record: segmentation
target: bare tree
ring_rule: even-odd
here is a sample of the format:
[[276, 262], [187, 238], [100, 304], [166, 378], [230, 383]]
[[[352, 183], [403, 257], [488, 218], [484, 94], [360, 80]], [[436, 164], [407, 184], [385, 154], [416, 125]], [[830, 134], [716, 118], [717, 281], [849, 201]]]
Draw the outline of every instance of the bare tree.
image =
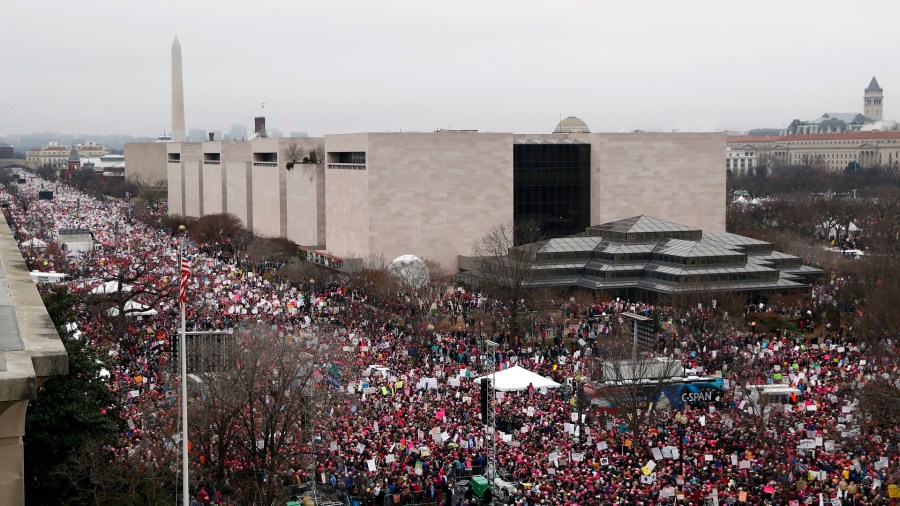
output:
[[[862, 306], [863, 316], [860, 323], [863, 329], [868, 335], [872, 345], [885, 344], [885, 340], [900, 335], [900, 314], [897, 310], [897, 300], [900, 300], [900, 258], [892, 256], [886, 255], [864, 259], [864, 266], [868, 280], [868, 289], [863, 296]], [[889, 357], [895, 354], [884, 354]]]
[[92, 441], [71, 457], [67, 463], [67, 474], [78, 477], [89, 476], [91, 479], [81, 479], [76, 484], [76, 489], [73, 495], [58, 500], [60, 505], [101, 504], [169, 504], [176, 487], [176, 471], [179, 467], [176, 460], [176, 455], [163, 449], [163, 445], [156, 440], [163, 434], [171, 434], [174, 427], [166, 426], [166, 431], [147, 430], [143, 436], [144, 441], [129, 450], [116, 454], [113, 449], [98, 441]]
[[286, 498], [285, 486], [293, 469], [306, 467], [316, 450], [312, 445], [321, 419], [337, 408], [341, 394], [325, 381], [327, 368], [338, 356], [340, 348], [330, 335], [313, 329], [293, 336], [269, 325], [249, 325], [236, 329], [234, 335], [236, 350], [233, 366], [210, 372], [197, 372], [201, 385], [193, 388], [197, 395], [192, 404], [192, 440], [196, 441], [209, 466], [200, 470], [200, 479], [207, 478], [221, 482], [226, 473], [224, 461], [237, 459], [244, 463], [244, 472], [230, 477], [231, 485], [245, 494], [237, 501], [248, 504], [254, 500], [267, 505]]
[[278, 270], [278, 274], [290, 281], [297, 284], [305, 284], [312, 280], [316, 283], [322, 285], [327, 284], [334, 280], [338, 277], [338, 273], [333, 270], [317, 264], [313, 262], [296, 259], [292, 259]]
[[289, 171], [293, 169], [296, 164], [303, 163], [304, 158], [307, 157], [306, 152], [297, 142], [291, 142], [283, 149], [283, 155], [286, 161], [285, 165], [285, 169]]
[[681, 315], [684, 322], [684, 330], [696, 336], [702, 336], [706, 339], [717, 339], [734, 329], [739, 324], [743, 317], [743, 311], [749, 299], [749, 295], [735, 290], [725, 290], [718, 286], [707, 284], [699, 284], [696, 291], [679, 293], [669, 297], [670, 305], [676, 315]]
[[247, 259], [255, 264], [278, 265], [282, 265], [292, 259], [297, 258], [298, 254], [297, 244], [290, 239], [274, 237], [275, 238], [258, 238], [254, 239], [247, 244], [244, 252]]
[[198, 220], [188, 228], [188, 232], [193, 240], [229, 254], [234, 254], [243, 249], [250, 239], [250, 234], [236, 215], [223, 213], [206, 215]]
[[88, 191], [90, 186], [95, 182], [95, 177], [93, 171], [90, 169], [84, 168], [80, 168], [73, 171], [69, 177], [69, 184], [82, 191]]
[[684, 374], [683, 366], [679, 360], [669, 357], [644, 353], [635, 356], [631, 340], [617, 340], [605, 346], [604, 356], [597, 360], [599, 373], [587, 386], [585, 390], [589, 395], [616, 412], [625, 419], [633, 433], [640, 434], [654, 419], [658, 403], [663, 395], [663, 390], [671, 384], [671, 379]]
[[382, 305], [397, 294], [399, 288], [397, 278], [390, 273], [388, 264], [383, 255], [379, 254], [373, 254], [364, 259], [362, 269], [349, 275], [350, 285], [362, 291], [368, 296], [370, 304]]
[[139, 174], [129, 178], [130, 183], [132, 184], [137, 196], [145, 200], [150, 207], [155, 209], [156, 204], [167, 199], [167, 182], [163, 180], [152, 181], [144, 175]]
[[88, 294], [87, 301], [98, 313], [101, 317], [111, 322], [115, 330], [115, 335], [121, 338], [127, 336], [126, 328], [128, 319], [140, 313], [159, 307], [163, 302], [172, 298], [177, 284], [171, 274], [171, 268], [175, 266], [166, 264], [171, 260], [160, 256], [157, 251], [143, 245], [131, 245], [113, 254], [107, 255], [103, 262], [95, 266], [91, 274], [99, 281], [93, 286], [94, 291]]
[[44, 164], [35, 171], [39, 176], [51, 182], [55, 182], [59, 177], [59, 170], [53, 166]]
[[863, 226], [866, 241], [874, 253], [895, 256], [900, 256], [900, 187], [885, 187], [872, 192], [871, 198], [868, 199], [867, 204], [860, 212], [860, 220]]
[[858, 383], [854, 393], [859, 402], [859, 414], [861, 427], [866, 437], [856, 439], [871, 443], [873, 433], [890, 433], [896, 426], [896, 420], [900, 419], [900, 383], [896, 378], [877, 376], [865, 383]]
[[528, 291], [528, 282], [532, 274], [532, 268], [536, 262], [535, 250], [538, 245], [534, 243], [541, 236], [539, 227], [529, 222], [511, 223], [495, 226], [473, 246], [473, 253], [476, 269], [474, 275], [478, 277], [484, 291], [502, 301], [506, 306], [507, 313], [506, 324], [513, 336], [519, 333], [527, 307]]
[[310, 153], [310, 157], [311, 163], [325, 163], [326, 159], [326, 154], [325, 147], [323, 143], [318, 143]]

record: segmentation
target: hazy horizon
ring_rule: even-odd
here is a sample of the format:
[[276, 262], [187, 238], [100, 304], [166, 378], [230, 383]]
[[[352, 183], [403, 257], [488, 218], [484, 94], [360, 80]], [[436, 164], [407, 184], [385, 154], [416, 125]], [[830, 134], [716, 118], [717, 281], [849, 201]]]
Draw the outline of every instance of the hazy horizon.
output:
[[560, 117], [579, 116], [594, 131], [662, 130], [703, 131], [782, 127], [794, 118], [810, 119], [826, 112], [862, 112], [862, 92], [874, 75], [885, 90], [885, 119], [896, 119], [894, 104], [900, 103], [900, 79], [892, 22], [900, 16], [900, 4], [886, 1], [861, 4], [832, 1], [764, 2], [646, 2], [622, 4], [524, 1], [514, 3], [462, 1], [440, 4], [406, 1], [366, 2], [359, 0], [336, 2], [265, 1], [253, 3], [163, 0], [149, 5], [102, 0], [34, 2], [15, 0], [3, 10], [9, 22], [0, 36], [6, 50], [4, 86], [0, 98], [0, 136], [50, 132], [153, 137], [170, 130], [170, 50], [175, 35], [182, 45], [186, 129], [227, 130], [235, 123], [250, 128], [254, 116], [265, 114], [269, 128], [313, 134], [377, 131], [431, 131], [437, 128], [526, 133], [550, 132]]

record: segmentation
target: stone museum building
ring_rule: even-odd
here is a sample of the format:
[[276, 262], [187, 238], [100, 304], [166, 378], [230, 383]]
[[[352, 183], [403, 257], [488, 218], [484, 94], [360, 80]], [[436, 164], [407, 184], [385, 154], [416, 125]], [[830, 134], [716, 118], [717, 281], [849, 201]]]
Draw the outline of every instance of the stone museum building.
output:
[[[264, 126], [248, 141], [167, 142], [126, 145], [127, 173], [168, 180], [169, 213], [197, 217], [218, 213], [233, 213], [256, 235], [288, 238], [308, 249], [343, 259], [360, 259], [379, 254], [388, 260], [407, 253], [434, 260], [453, 272], [458, 268], [457, 256], [470, 254], [474, 243], [496, 225], [529, 220], [539, 224], [545, 239], [582, 232], [587, 226], [644, 214], [711, 231], [725, 231], [725, 174], [723, 170], [725, 135], [721, 133], [592, 133], [582, 121], [572, 116], [561, 121], [551, 134], [525, 134], [460, 131], [337, 134], [316, 138], [264, 138]], [[321, 163], [296, 163], [290, 171], [288, 151], [310, 152], [320, 147], [325, 156]]]

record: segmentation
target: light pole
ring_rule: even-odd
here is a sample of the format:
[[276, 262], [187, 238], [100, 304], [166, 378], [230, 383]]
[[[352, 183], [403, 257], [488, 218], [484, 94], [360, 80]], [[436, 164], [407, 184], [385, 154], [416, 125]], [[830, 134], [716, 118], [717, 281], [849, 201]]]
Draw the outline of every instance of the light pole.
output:
[[180, 288], [179, 299], [180, 305], [181, 327], [179, 339], [179, 363], [181, 375], [181, 399], [182, 421], [182, 473], [183, 477], [182, 490], [182, 505], [186, 506], [190, 504], [189, 482], [188, 425], [188, 409], [186, 353], [186, 336], [185, 309], [185, 270], [184, 247], [184, 225], [180, 225], [178, 230], [181, 235], [179, 239], [179, 272]]
[[494, 497], [493, 493], [494, 481], [496, 474], [496, 414], [495, 401], [496, 391], [495, 380], [497, 368], [496, 357], [496, 350], [501, 346], [497, 342], [490, 340], [486, 340], [485, 345], [491, 356], [492, 364], [492, 369], [490, 385], [488, 392], [489, 397], [488, 422], [486, 425], [486, 432], [489, 438], [489, 452], [485, 474], [492, 492], [492, 502]]
[[678, 448], [679, 452], [680, 474], [683, 480], [685, 479], [684, 474], [684, 438], [687, 421], [687, 416], [682, 413], [677, 413], [674, 418], [676, 425], [679, 438], [679, 444]]

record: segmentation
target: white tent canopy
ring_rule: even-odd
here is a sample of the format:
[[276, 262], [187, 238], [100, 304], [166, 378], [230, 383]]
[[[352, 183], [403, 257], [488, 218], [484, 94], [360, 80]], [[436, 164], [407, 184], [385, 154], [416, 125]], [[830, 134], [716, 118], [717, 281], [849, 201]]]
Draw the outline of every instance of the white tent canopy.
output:
[[[495, 381], [495, 390], [504, 392], [509, 391], [523, 391], [527, 389], [530, 383], [535, 389], [546, 388], [557, 388], [562, 385], [556, 382], [518, 366], [515, 366], [504, 370], [496, 372], [493, 376]], [[476, 383], [479, 385], [482, 378], [486, 378], [491, 379], [492, 375], [486, 375], [475, 379]]]
[[[125, 303], [125, 307], [124, 307], [126, 316], [149, 316], [156, 315], [157, 311], [149, 306], [144, 305], [138, 302], [132, 300]], [[120, 313], [117, 307], [113, 307], [106, 312], [111, 316], [116, 316]]]
[[[90, 294], [113, 294], [119, 292], [119, 282], [114, 280], [113, 281], [109, 281], [100, 284], [91, 290]], [[132, 290], [132, 286], [127, 284], [121, 284], [121, 292], [129, 292]]]
[[855, 223], [851, 221], [846, 227], [844, 224], [833, 224], [830, 226], [829, 222], [824, 222], [816, 228], [820, 231], [827, 231], [827, 236], [836, 236], [840, 233], [857, 233], [863, 230]]

